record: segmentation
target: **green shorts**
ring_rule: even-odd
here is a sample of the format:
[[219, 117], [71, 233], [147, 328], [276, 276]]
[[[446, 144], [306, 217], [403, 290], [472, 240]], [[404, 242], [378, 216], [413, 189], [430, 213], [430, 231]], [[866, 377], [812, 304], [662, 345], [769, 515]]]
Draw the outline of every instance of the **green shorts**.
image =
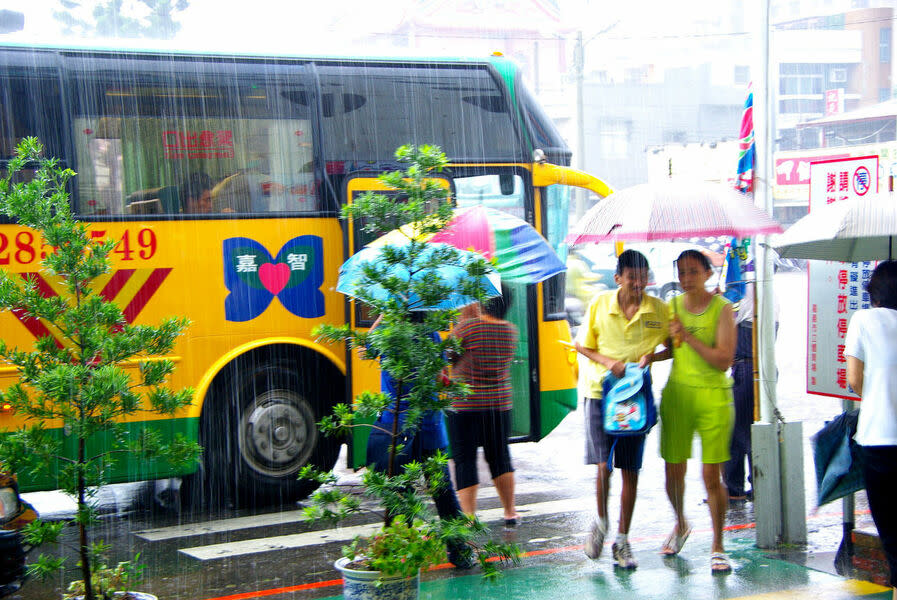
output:
[[730, 439], [734, 420], [733, 396], [731, 388], [710, 388], [690, 386], [668, 381], [663, 391], [659, 412], [660, 418], [660, 453], [665, 461], [671, 463], [682, 463], [691, 457], [691, 449], [695, 430], [701, 436], [702, 462], [706, 464], [722, 463], [729, 460]]

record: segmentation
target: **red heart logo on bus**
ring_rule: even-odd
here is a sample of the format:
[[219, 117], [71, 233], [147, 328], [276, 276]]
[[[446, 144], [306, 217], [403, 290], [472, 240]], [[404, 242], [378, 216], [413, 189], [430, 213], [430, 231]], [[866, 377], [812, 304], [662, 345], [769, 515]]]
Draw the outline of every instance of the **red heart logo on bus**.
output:
[[288, 265], [284, 263], [264, 263], [259, 268], [258, 274], [261, 282], [266, 289], [274, 295], [277, 295], [286, 285], [290, 277], [290, 270]]

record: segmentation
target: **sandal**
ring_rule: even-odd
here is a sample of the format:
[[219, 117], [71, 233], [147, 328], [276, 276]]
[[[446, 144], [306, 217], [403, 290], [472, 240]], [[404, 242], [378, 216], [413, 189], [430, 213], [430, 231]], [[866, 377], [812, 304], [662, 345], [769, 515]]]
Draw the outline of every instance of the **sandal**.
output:
[[512, 528], [517, 526], [522, 520], [520, 516], [516, 515], [515, 517], [509, 518], [504, 518], [504, 527], [508, 528]]
[[729, 573], [732, 569], [728, 556], [723, 552], [713, 552], [710, 558], [711, 570], [713, 574], [722, 573]]
[[673, 556], [679, 554], [691, 532], [691, 526], [688, 526], [684, 532], [681, 535], [677, 533], [678, 527], [673, 530], [665, 541], [660, 553], [665, 556]]

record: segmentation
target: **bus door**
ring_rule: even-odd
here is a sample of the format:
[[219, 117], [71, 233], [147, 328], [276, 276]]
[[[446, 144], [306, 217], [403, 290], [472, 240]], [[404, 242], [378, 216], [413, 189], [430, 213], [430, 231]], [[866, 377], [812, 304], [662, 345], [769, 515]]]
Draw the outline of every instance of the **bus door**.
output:
[[[525, 441], [533, 438], [534, 420], [538, 420], [538, 408], [534, 411], [532, 404], [532, 390], [536, 377], [530, 361], [531, 345], [535, 340], [531, 315], [535, 314], [535, 286], [525, 284], [504, 282], [511, 288], [512, 300], [506, 319], [516, 326], [518, 333], [518, 342], [511, 368], [513, 402], [511, 432], [512, 441]], [[509, 213], [532, 224], [533, 216], [523, 177], [510, 169], [497, 170], [493, 173], [454, 177], [455, 196], [458, 208], [482, 205]]]
[[[347, 362], [350, 366], [349, 398], [354, 398], [364, 390], [380, 390], [380, 373], [377, 361], [363, 360], [357, 351], [348, 351]], [[346, 181], [345, 202], [349, 203], [365, 193], [371, 191], [393, 197], [399, 202], [403, 201], [397, 192], [387, 188], [372, 173], [351, 177]], [[346, 237], [346, 259], [366, 246], [378, 236], [362, 231], [363, 221], [349, 222], [349, 233]], [[368, 329], [377, 317], [370, 308], [361, 302], [349, 299], [348, 320], [353, 329]], [[370, 432], [368, 428], [356, 428], [352, 436], [350, 463], [359, 466], [364, 464], [367, 437]], [[450, 182], [443, 179], [447, 187]]]

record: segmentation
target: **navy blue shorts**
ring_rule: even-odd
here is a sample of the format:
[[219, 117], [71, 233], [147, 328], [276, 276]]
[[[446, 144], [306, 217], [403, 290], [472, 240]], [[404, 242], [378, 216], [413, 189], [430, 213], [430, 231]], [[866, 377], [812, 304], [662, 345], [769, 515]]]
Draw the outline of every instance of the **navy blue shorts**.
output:
[[599, 464], [606, 463], [610, 466], [630, 471], [636, 471], [641, 470], [646, 434], [619, 436], [607, 434], [604, 429], [604, 399], [590, 398], [585, 398], [585, 424], [586, 464]]

